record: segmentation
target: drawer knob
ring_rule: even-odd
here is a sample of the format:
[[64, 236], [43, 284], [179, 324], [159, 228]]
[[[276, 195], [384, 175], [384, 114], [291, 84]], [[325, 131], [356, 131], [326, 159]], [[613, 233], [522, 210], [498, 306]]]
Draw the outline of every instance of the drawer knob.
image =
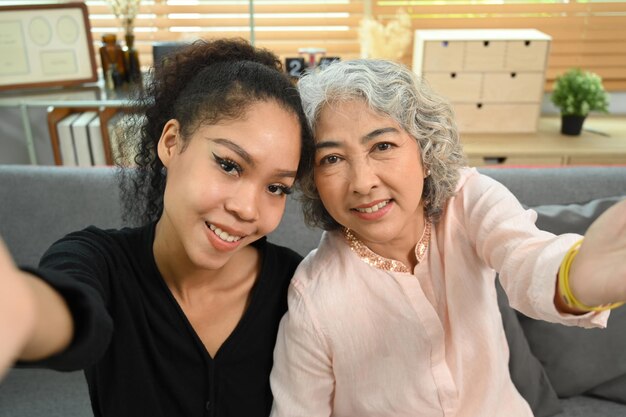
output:
[[442, 43], [441, 43], [443, 47], [448, 47], [449, 43], [448, 41], [442, 41]]
[[524, 43], [524, 44], [526, 47], [530, 46], [531, 42], [530, 40], [526, 40]]
[[490, 41], [484, 41], [483, 43], [484, 47], [488, 47], [490, 43]]
[[450, 74], [451, 78], [456, 78], [457, 74], [454, 72], [453, 72]]
[[476, 105], [478, 109], [481, 109], [483, 105], [482, 103], [477, 103], [477, 105]]
[[506, 163], [507, 157], [495, 156], [494, 157], [486, 156], [487, 157], [483, 157], [484, 164], [487, 165], [497, 165]]
[[517, 74], [515, 73], [517, 72], [511, 72], [510, 74], [511, 78], [515, 78]]

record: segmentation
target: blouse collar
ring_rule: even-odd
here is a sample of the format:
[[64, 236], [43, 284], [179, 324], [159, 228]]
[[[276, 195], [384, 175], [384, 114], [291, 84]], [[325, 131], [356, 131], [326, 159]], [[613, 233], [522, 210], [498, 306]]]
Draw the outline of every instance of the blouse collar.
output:
[[[413, 272], [402, 262], [384, 257], [375, 253], [353, 234], [351, 230], [347, 228], [343, 228], [343, 233], [351, 250], [359, 256], [363, 262], [382, 270], [394, 272], [411, 273]], [[423, 233], [414, 250], [418, 265], [423, 260], [427, 251], [429, 245], [431, 234], [431, 224], [430, 220], [426, 220]]]

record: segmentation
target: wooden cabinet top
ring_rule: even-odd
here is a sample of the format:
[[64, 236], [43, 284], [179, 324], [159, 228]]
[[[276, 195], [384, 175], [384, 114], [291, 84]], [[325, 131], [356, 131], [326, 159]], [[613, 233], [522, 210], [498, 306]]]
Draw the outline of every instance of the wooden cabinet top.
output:
[[484, 40], [551, 40], [550, 36], [536, 29], [431, 29], [425, 30], [419, 29], [415, 31], [415, 41], [461, 41]]
[[622, 156], [626, 157], [626, 115], [618, 116], [598, 116], [588, 117], [583, 126], [583, 133], [579, 136], [569, 136], [560, 134], [560, 126], [561, 122], [559, 116], [549, 116], [540, 118], [538, 131], [534, 133], [520, 133], [516, 134], [504, 133], [485, 134], [477, 133], [461, 133], [461, 142], [466, 155], [470, 157], [498, 156], [502, 155], [511, 156], [552, 156], [556, 155], [583, 156], [603, 155]]

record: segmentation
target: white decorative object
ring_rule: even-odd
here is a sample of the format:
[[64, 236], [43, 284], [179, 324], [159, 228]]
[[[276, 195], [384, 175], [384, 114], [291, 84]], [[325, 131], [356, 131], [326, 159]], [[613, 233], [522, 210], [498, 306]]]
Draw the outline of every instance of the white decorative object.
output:
[[409, 14], [402, 10], [397, 13], [395, 18], [391, 20], [384, 25], [380, 22], [376, 20], [368, 18], [361, 21], [359, 29], [359, 36], [361, 47], [361, 56], [364, 58], [376, 58], [383, 59], [398, 60], [404, 56], [409, 51], [412, 35], [412, 31], [411, 18]]

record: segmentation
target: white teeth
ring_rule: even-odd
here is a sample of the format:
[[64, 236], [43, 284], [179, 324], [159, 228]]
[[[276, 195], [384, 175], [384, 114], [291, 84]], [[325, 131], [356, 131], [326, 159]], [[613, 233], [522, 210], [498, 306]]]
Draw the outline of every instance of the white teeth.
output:
[[376, 212], [380, 209], [386, 206], [389, 202], [389, 200], [386, 200], [371, 207], [365, 208], [358, 208], [354, 209], [356, 210], [363, 213], [371, 213]]
[[212, 224], [209, 224], [209, 227], [215, 234], [217, 236], [222, 240], [228, 242], [235, 242], [241, 239], [241, 238], [242, 237], [238, 236], [231, 235], [217, 227]]

